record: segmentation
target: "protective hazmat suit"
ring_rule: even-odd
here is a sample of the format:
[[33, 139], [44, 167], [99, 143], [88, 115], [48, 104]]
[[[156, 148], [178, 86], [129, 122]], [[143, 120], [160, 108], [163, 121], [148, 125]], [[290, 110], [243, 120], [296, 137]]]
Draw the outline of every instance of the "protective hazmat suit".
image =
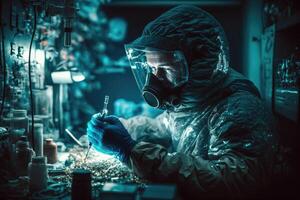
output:
[[139, 116], [126, 120], [117, 118], [113, 116], [104, 117], [97, 114], [93, 116], [88, 125], [87, 131], [89, 140], [97, 150], [103, 152], [117, 156], [120, 160], [128, 164], [139, 176], [154, 182], [169, 183], [176, 183], [180, 192], [190, 199], [198, 199], [205, 197], [243, 197], [256, 194], [267, 185], [273, 163], [277, 142], [273, 128], [270, 115], [261, 100], [257, 88], [248, 80], [229, 66], [229, 50], [224, 31], [218, 22], [209, 14], [199, 8], [192, 6], [178, 6], [166, 12], [146, 26], [141, 37], [125, 46], [127, 55], [137, 82], [147, 103], [166, 110], [155, 119]]
[[260, 99], [259, 93], [256, 88], [251, 82], [229, 67], [229, 53], [228, 46], [224, 31], [218, 22], [209, 14], [199, 8], [192, 6], [178, 6], [166, 12], [146, 26], [141, 37], [134, 41], [130, 46], [143, 46], [167, 50], [181, 50], [185, 54], [189, 67], [189, 79], [180, 92], [180, 104], [171, 109], [167, 109], [164, 113], [154, 119], [138, 116], [122, 122], [131, 136], [138, 143], [133, 147], [130, 157], [131, 166], [138, 175], [156, 182], [167, 182], [176, 183], [182, 192], [193, 197], [202, 196], [219, 197], [223, 195], [234, 196], [244, 196], [248, 194], [254, 194], [266, 185], [272, 168], [272, 162], [276, 148], [276, 138], [271, 122], [270, 115]]

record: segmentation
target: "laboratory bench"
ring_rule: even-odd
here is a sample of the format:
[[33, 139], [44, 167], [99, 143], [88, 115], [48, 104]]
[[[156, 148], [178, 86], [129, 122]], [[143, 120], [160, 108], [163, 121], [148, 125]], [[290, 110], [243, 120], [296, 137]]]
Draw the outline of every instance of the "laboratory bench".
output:
[[64, 200], [71, 199], [75, 200], [80, 199], [96, 199], [111, 200], [115, 199], [130, 200], [139, 200], [163, 199], [167, 200], [180, 199], [177, 194], [175, 185], [161, 185], [153, 184], [136, 176], [128, 167], [115, 158], [111, 156], [97, 152], [92, 148], [86, 158], [88, 147], [81, 147], [77, 145], [67, 145], [67, 147], [59, 148], [60, 152], [57, 153], [57, 162], [53, 164], [47, 164], [47, 185], [44, 189], [31, 191], [30, 175], [18, 176], [16, 172], [6, 172], [1, 169], [0, 199], [60, 199]]

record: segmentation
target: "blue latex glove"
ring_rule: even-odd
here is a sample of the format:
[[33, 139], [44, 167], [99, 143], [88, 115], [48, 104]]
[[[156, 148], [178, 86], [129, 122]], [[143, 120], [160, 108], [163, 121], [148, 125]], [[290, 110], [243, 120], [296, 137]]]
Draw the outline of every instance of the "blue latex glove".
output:
[[131, 137], [123, 125], [117, 117], [113, 116], [108, 116], [103, 118], [100, 114], [95, 114], [88, 123], [87, 128], [87, 133], [89, 141], [91, 142], [93, 146], [97, 151], [111, 155], [115, 155], [118, 159], [124, 162], [127, 162], [132, 149], [136, 143]]

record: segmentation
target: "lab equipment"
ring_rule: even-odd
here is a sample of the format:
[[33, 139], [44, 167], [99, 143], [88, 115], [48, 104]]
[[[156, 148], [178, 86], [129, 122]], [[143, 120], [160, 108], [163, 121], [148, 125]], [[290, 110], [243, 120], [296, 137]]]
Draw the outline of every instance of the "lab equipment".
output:
[[29, 125], [29, 120], [27, 115], [27, 111], [25, 110], [20, 110], [14, 109], [5, 117], [3, 117], [3, 122], [6, 127], [10, 129], [20, 129], [24, 130], [25, 133], [28, 133]]
[[85, 78], [84, 74], [83, 73], [78, 70], [80, 69], [74, 68], [70, 69], [66, 68], [61, 68], [56, 70], [51, 73], [51, 77], [54, 84], [71, 84], [75, 82], [80, 82], [84, 80]]
[[72, 200], [80, 200], [84, 199], [86, 200], [90, 200], [92, 199], [91, 186], [91, 173], [89, 170], [81, 169], [75, 169], [72, 174], [72, 178], [71, 193]]
[[47, 163], [52, 164], [56, 163], [58, 159], [57, 150], [57, 145], [58, 144], [54, 143], [53, 139], [48, 138], [45, 140], [44, 149], [44, 156], [47, 157]]
[[105, 117], [107, 115], [108, 111], [107, 107], [108, 107], [109, 100], [109, 96], [107, 95], [106, 95], [104, 100], [104, 104], [101, 114], [102, 117]]
[[28, 140], [27, 136], [24, 136], [24, 135], [20, 137], [19, 141], [29, 142], [28, 141]]
[[35, 109], [35, 115], [48, 115], [52, 114], [52, 109], [51, 111], [52, 105], [49, 105], [52, 103], [52, 99], [46, 94], [48, 93], [50, 89], [36, 89], [34, 90], [33, 91], [33, 96], [35, 104], [34, 103]]
[[29, 189], [31, 192], [38, 191], [42, 190], [47, 188], [48, 174], [47, 165], [46, 167], [47, 158], [42, 156], [35, 156], [37, 157], [33, 157], [31, 162], [29, 165], [29, 180], [30, 178], [29, 185]]
[[278, 63], [277, 68], [277, 72], [275, 77], [274, 92], [274, 110], [279, 114], [295, 122], [299, 121], [299, 107], [300, 103], [299, 99], [300, 95], [299, 89], [300, 85], [300, 69], [299, 60], [300, 56], [299, 52], [299, 48], [300, 47], [296, 46], [294, 52], [289, 56], [284, 58]]
[[[30, 115], [29, 117], [29, 133], [27, 135], [30, 145], [32, 145], [33, 149], [34, 150], [35, 150], [34, 148], [37, 146], [34, 144], [35, 140], [34, 135], [35, 137], [35, 132], [33, 136], [32, 133], [33, 132], [35, 131], [35, 128], [32, 132], [32, 119]], [[36, 117], [35, 115], [34, 117], [34, 127], [36, 123], [37, 124], [41, 124], [43, 125], [43, 123], [41, 119]], [[37, 125], [39, 126], [41, 125]]]
[[[52, 133], [52, 123], [53, 125], [51, 115], [34, 115], [35, 122], [37, 121], [39, 123], [43, 124], [43, 133], [46, 134]], [[30, 118], [29, 122], [31, 120]]]
[[36, 156], [43, 156], [43, 124], [39, 123], [35, 123], [34, 126], [34, 146], [33, 148], [36, 154]]
[[[23, 116], [24, 113], [22, 113], [22, 116], [19, 116], [11, 118], [11, 126], [9, 127], [14, 128], [11, 131], [12, 135], [17, 136], [15, 135], [19, 135], [21, 136], [27, 133], [28, 133], [28, 119], [26, 115]], [[17, 130], [18, 132], [20, 134], [17, 134]]]
[[16, 144], [16, 172], [18, 176], [24, 176], [28, 175], [28, 165], [31, 160], [31, 159], [34, 154], [33, 150], [29, 147], [29, 142], [27, 141], [19, 140]]
[[11, 144], [15, 144], [21, 137], [25, 135], [25, 130], [23, 129], [11, 129], [9, 132], [9, 137]]
[[65, 0], [64, 7], [64, 45], [67, 47], [71, 46], [71, 39], [72, 39], [71, 35], [73, 28], [73, 21], [75, 17], [76, 13], [76, 4], [74, 0]]

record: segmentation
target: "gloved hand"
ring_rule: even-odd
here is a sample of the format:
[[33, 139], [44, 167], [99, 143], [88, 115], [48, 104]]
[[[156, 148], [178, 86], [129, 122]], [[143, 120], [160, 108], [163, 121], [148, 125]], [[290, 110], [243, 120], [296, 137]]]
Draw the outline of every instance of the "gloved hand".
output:
[[128, 161], [130, 153], [132, 149], [136, 143], [131, 137], [123, 125], [117, 117], [113, 116], [102, 117], [100, 114], [95, 114], [88, 123], [87, 128], [87, 133], [89, 141], [90, 141], [95, 149], [100, 152], [116, 156], [120, 160], [124, 162]]

